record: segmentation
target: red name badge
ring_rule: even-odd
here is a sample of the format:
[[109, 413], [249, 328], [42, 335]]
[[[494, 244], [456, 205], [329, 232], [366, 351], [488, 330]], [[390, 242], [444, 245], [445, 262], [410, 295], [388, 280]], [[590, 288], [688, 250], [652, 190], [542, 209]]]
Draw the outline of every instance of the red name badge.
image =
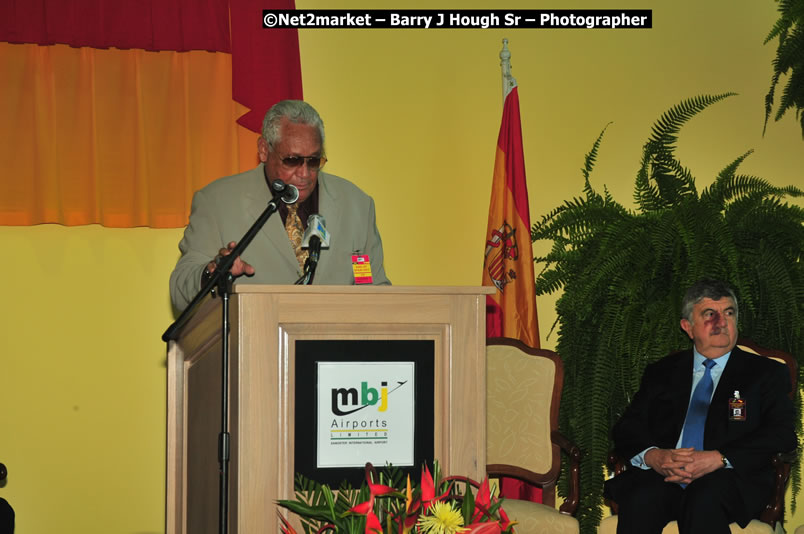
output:
[[352, 255], [352, 265], [355, 283], [356, 284], [372, 284], [372, 276], [370, 260], [368, 255]]

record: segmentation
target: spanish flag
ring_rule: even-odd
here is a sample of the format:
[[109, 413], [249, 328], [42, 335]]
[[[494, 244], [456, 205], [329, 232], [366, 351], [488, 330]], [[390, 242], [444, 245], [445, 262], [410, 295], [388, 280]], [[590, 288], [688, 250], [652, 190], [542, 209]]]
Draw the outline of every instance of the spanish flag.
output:
[[529, 346], [536, 348], [540, 346], [535, 296], [533, 257], [530, 234], [529, 206], [524, 162], [518, 92], [514, 81], [505, 99], [502, 120], [497, 145], [487, 231], [482, 285], [496, 287], [496, 293], [487, 296], [487, 337], [508, 337], [520, 340]]
[[[535, 295], [533, 256], [530, 235], [529, 206], [524, 161], [518, 93], [515, 81], [511, 78], [512, 84], [505, 99], [501, 126], [497, 144], [487, 232], [483, 273], [483, 285], [496, 286], [496, 293], [487, 296], [487, 337], [507, 337], [521, 340], [526, 345], [536, 348], [540, 347]], [[512, 478], [502, 477], [499, 494], [506, 498], [542, 502], [542, 489]]]

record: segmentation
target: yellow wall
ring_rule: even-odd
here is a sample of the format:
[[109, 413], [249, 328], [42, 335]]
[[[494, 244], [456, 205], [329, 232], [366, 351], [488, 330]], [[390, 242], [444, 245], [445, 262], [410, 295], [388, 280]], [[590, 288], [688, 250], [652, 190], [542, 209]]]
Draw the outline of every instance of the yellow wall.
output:
[[[501, 87], [498, 54], [503, 36], [510, 39], [513, 72], [519, 82], [531, 215], [534, 220], [566, 199], [580, 194], [583, 157], [602, 128], [611, 121], [593, 180], [598, 188], [606, 184], [619, 201], [629, 204], [642, 144], [659, 114], [688, 96], [729, 91], [740, 93], [694, 119], [681, 135], [680, 155], [704, 188], [722, 167], [749, 148], [756, 149], [742, 169], [777, 184], [804, 187], [804, 143], [793, 116], [772, 124], [762, 138], [763, 102], [774, 49], [761, 43], [775, 19], [775, 3], [769, 0], [681, 1], [653, 6], [653, 30], [555, 30], [303, 30], [300, 36], [305, 97], [320, 110], [328, 129], [328, 171], [348, 177], [374, 196], [386, 253], [386, 271], [400, 285], [478, 285], [495, 144], [501, 117]], [[0, 492], [18, 510], [18, 534], [74, 533], [155, 533], [164, 531], [164, 349], [159, 337], [171, 320], [166, 281], [176, 257], [181, 230], [40, 227], [0, 227], [2, 295], [0, 357], [0, 458], [11, 469], [8, 483]], [[377, 8], [377, 2], [300, 0], [298, 8]], [[577, 1], [571, 8], [646, 8], [645, 2]], [[538, 299], [543, 339], [554, 319], [553, 297]], [[565, 7], [559, 3], [540, 5], [515, 0], [505, 5], [510, 9]], [[484, 8], [487, 3], [447, 1], [438, 8]], [[804, 524], [804, 505], [790, 524]], [[411, 2], [394, 7], [430, 7], [427, 2]], [[555, 336], [542, 342], [553, 348]]]

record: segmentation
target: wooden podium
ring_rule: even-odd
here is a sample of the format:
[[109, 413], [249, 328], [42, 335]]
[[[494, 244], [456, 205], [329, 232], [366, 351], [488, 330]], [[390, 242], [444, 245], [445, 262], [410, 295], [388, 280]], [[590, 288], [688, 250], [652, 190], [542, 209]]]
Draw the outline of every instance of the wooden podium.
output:
[[[279, 286], [237, 285], [231, 299], [229, 422], [231, 437], [229, 532], [243, 534], [279, 532], [275, 501], [293, 497], [294, 465], [294, 424], [295, 342], [299, 340], [432, 340], [435, 348], [433, 405], [434, 417], [434, 455], [445, 473], [465, 475], [480, 480], [485, 474], [486, 421], [485, 412], [485, 296], [492, 288], [476, 287], [310, 286]], [[217, 440], [220, 431], [221, 353], [221, 300], [207, 298], [167, 348], [167, 534], [218, 533], [219, 470]]]

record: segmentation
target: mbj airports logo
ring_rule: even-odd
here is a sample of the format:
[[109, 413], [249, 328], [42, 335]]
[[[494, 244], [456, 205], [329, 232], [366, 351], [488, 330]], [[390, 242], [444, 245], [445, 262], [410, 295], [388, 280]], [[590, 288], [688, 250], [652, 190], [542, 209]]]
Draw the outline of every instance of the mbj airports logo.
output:
[[363, 467], [368, 460], [375, 464], [413, 465], [413, 448], [415, 413], [415, 361], [358, 361], [354, 362], [318, 362], [316, 405], [317, 448], [318, 452], [317, 465], [321, 467]]
[[[389, 391], [387, 381], [381, 381], [379, 390], [369, 386], [368, 381], [362, 381], [359, 392], [357, 388], [331, 388], [331, 410], [334, 415], [339, 416], [347, 416], [370, 407], [376, 407], [377, 412], [386, 412], [388, 409], [388, 399], [389, 395], [403, 386], [408, 382], [406, 381], [398, 381], [395, 387]], [[359, 415], [368, 415], [364, 413]]]

